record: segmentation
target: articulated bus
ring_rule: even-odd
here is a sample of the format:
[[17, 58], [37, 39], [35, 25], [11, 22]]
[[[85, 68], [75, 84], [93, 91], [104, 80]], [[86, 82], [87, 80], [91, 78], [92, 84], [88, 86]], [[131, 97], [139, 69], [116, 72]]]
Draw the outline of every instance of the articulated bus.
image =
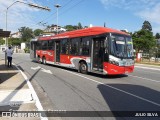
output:
[[79, 72], [84, 73], [91, 72], [101, 74], [115, 75], [129, 73], [133, 72], [134, 68], [133, 42], [131, 36], [126, 33], [121, 31], [103, 27], [92, 27], [90, 28], [89, 28], [78, 30], [63, 33], [52, 36], [39, 37], [36, 41], [31, 41], [30, 56], [32, 60], [35, 60], [44, 64], [52, 64], [60, 66], [62, 66], [75, 69]]

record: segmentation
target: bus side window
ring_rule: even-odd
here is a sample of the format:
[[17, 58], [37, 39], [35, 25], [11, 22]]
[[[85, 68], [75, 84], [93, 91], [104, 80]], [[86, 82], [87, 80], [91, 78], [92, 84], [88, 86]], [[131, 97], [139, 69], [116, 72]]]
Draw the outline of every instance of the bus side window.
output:
[[33, 50], [33, 46], [34, 44], [32, 40], [31, 43], [30, 49]]
[[68, 43], [68, 39], [65, 39], [61, 40], [61, 54], [68, 54], [68, 48], [69, 44]]
[[72, 40], [71, 38], [71, 43], [70, 48], [71, 46], [70, 53], [70, 54], [74, 55], [78, 55], [79, 51], [79, 44], [80, 38], [73, 38]]
[[90, 38], [89, 37], [85, 37], [84, 39], [83, 37], [80, 43], [80, 52], [81, 54], [80, 55], [88, 56], [90, 52]]
[[41, 50], [42, 44], [41, 46], [41, 41], [38, 41], [37, 44], [36, 48], [38, 49], [36, 50]]
[[48, 49], [50, 50], [54, 50], [54, 41], [53, 40], [49, 40], [48, 43]]
[[42, 41], [42, 50], [47, 50], [48, 48], [48, 42], [46, 41]]

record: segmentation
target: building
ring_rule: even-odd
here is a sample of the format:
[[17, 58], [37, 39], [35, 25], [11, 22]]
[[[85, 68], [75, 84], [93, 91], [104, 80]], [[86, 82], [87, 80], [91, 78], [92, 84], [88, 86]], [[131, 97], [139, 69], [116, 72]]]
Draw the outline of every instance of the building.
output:
[[[58, 31], [58, 33], [61, 33], [66, 31], [66, 29], [65, 29], [60, 26], [57, 27], [57, 25], [53, 25], [49, 26], [45, 29], [43, 34], [46, 34], [55, 35], [57, 32]], [[58, 30], [57, 29], [58, 27]]]
[[11, 36], [9, 37], [14, 38], [21, 38], [21, 33], [20, 32], [16, 32], [9, 35]]

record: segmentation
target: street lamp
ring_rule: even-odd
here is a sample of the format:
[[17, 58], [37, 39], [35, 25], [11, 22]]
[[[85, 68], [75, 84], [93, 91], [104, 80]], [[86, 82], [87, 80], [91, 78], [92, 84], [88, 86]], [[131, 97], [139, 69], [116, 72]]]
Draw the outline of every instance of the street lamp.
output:
[[58, 33], [58, 8], [62, 6], [58, 4], [57, 4], [55, 6], [57, 9], [57, 35]]
[[[20, 3], [28, 5], [28, 6], [40, 9], [49, 11], [51, 10], [47, 7], [42, 6], [35, 4], [31, 3], [27, 3], [20, 1], [15, 1], [15, 2], [11, 4], [11, 5], [7, 7], [6, 12], [6, 32], [7, 30], [7, 21], [8, 13], [8, 9], [16, 3]], [[8, 46], [8, 42], [7, 37], [5, 41], [5, 46]]]

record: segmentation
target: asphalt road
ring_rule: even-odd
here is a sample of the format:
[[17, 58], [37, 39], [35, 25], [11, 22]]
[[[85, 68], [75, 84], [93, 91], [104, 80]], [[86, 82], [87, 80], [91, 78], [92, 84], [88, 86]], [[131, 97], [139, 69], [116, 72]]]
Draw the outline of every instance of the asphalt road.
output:
[[[30, 78], [37, 82], [40, 87], [42, 88], [46, 95], [46, 99], [49, 99], [50, 103], [54, 110], [80, 111], [141, 111], [150, 111], [150, 113], [158, 111], [160, 112], [160, 67], [137, 65], [135, 67], [135, 71], [129, 75], [107, 76], [99, 75], [90, 73], [87, 75], [82, 74], [75, 71], [62, 68], [51, 65], [45, 65], [36, 63], [31, 61], [28, 54], [14, 54], [13, 58], [13, 62], [22, 69], [25, 74]], [[104, 120], [117, 119], [115, 120], [124, 119], [150, 119], [148, 120], [158, 119], [158, 117], [136, 117], [132, 118], [122, 117], [102, 117], [100, 114], [102, 113], [94, 113], [101, 117], [83, 117], [79, 118], [75, 117], [62, 117], [61, 120], [73, 120], [77, 119], [82, 120], [82, 119], [89, 120]], [[45, 102], [45, 98], [43, 98], [41, 102]]]

